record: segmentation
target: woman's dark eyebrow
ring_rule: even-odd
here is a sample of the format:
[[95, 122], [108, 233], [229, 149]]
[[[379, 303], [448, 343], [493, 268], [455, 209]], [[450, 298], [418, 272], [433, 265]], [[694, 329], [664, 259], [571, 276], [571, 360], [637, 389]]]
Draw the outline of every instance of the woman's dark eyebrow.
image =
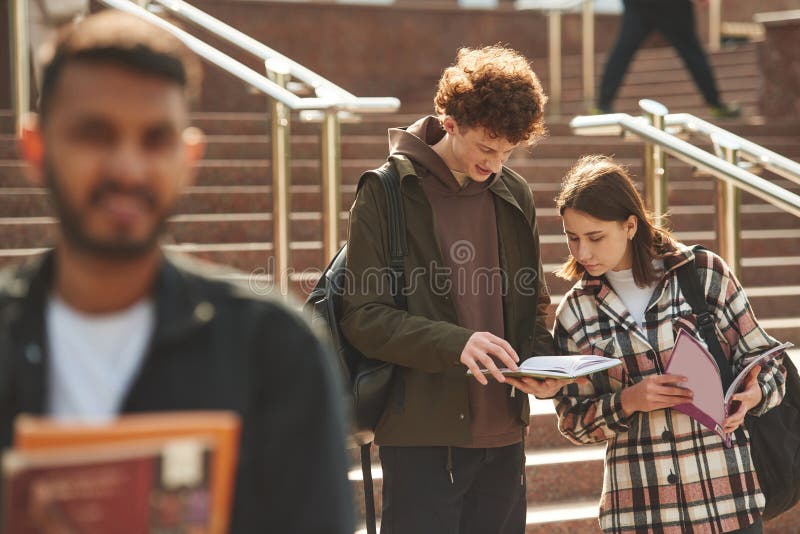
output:
[[[595, 230], [597, 231], [588, 232], [585, 234], [583, 235], [590, 236], [602, 233], [602, 230]], [[564, 230], [566, 234], [575, 235], [579, 235], [575, 233], [565, 229], [566, 230]]]

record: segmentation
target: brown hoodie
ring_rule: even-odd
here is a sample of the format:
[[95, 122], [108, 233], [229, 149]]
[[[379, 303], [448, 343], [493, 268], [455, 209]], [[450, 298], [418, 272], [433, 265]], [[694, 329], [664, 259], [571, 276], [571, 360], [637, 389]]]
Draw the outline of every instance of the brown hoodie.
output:
[[[431, 147], [446, 134], [436, 117], [429, 116], [421, 119], [406, 129], [389, 129], [390, 154], [407, 156], [413, 162], [421, 184], [434, 216], [434, 230], [450, 281], [450, 295], [456, 310], [459, 326], [476, 331], [487, 331], [502, 338], [504, 334], [503, 301], [496, 216], [493, 196], [489, 188], [498, 178], [497, 174], [482, 183], [469, 180], [462, 189], [446, 164]], [[473, 380], [469, 381], [472, 447], [498, 447], [518, 443], [522, 437], [522, 425], [519, 419], [518, 408], [509, 395], [510, 388], [491, 379], [486, 387]]]

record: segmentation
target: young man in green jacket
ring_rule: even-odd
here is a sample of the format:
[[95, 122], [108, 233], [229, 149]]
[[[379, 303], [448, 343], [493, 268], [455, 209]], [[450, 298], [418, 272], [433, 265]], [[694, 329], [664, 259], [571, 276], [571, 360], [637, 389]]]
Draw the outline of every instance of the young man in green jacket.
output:
[[[455, 64], [444, 71], [434, 100], [437, 116], [424, 117], [407, 128], [389, 130], [390, 160], [399, 174], [409, 250], [404, 263], [407, 309], [398, 309], [384, 277], [389, 264], [387, 200], [378, 179], [365, 180], [351, 210], [342, 330], [350, 343], [367, 357], [397, 364], [393, 386], [375, 433], [383, 470], [383, 506], [381, 526], [382, 534], [523, 533], [525, 528], [524, 434], [530, 417], [527, 395], [515, 395], [497, 367], [515, 368], [522, 358], [552, 353], [552, 339], [544, 324], [549, 295], [543, 279], [534, 204], [528, 182], [503, 165], [517, 146], [532, 144], [544, 134], [543, 112], [546, 96], [526, 59], [514, 51], [499, 46], [460, 50]], [[551, 397], [564, 384], [552, 380], [534, 385], [537, 395]], [[466, 370], [490, 369], [490, 378], [467, 376]]]

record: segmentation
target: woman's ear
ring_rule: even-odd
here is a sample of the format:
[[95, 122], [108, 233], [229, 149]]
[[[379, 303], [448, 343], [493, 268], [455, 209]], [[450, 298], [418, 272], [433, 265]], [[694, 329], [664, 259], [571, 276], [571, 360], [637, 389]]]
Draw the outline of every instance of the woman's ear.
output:
[[634, 215], [630, 215], [626, 221], [625, 226], [626, 224], [627, 234], [628, 240], [632, 240], [636, 234], [638, 226], [638, 218]]

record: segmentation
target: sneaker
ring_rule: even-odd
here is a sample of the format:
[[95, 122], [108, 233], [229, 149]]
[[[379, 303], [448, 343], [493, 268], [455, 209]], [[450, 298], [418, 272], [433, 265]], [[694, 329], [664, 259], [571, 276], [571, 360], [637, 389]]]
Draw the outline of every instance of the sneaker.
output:
[[719, 104], [721, 105], [711, 107], [710, 112], [712, 117], [718, 119], [728, 119], [737, 118], [741, 116], [741, 106], [734, 104], [731, 105], [727, 104]]
[[590, 115], [596, 115], [609, 114], [613, 111], [609, 108], [600, 106], [590, 107], [587, 113]]

